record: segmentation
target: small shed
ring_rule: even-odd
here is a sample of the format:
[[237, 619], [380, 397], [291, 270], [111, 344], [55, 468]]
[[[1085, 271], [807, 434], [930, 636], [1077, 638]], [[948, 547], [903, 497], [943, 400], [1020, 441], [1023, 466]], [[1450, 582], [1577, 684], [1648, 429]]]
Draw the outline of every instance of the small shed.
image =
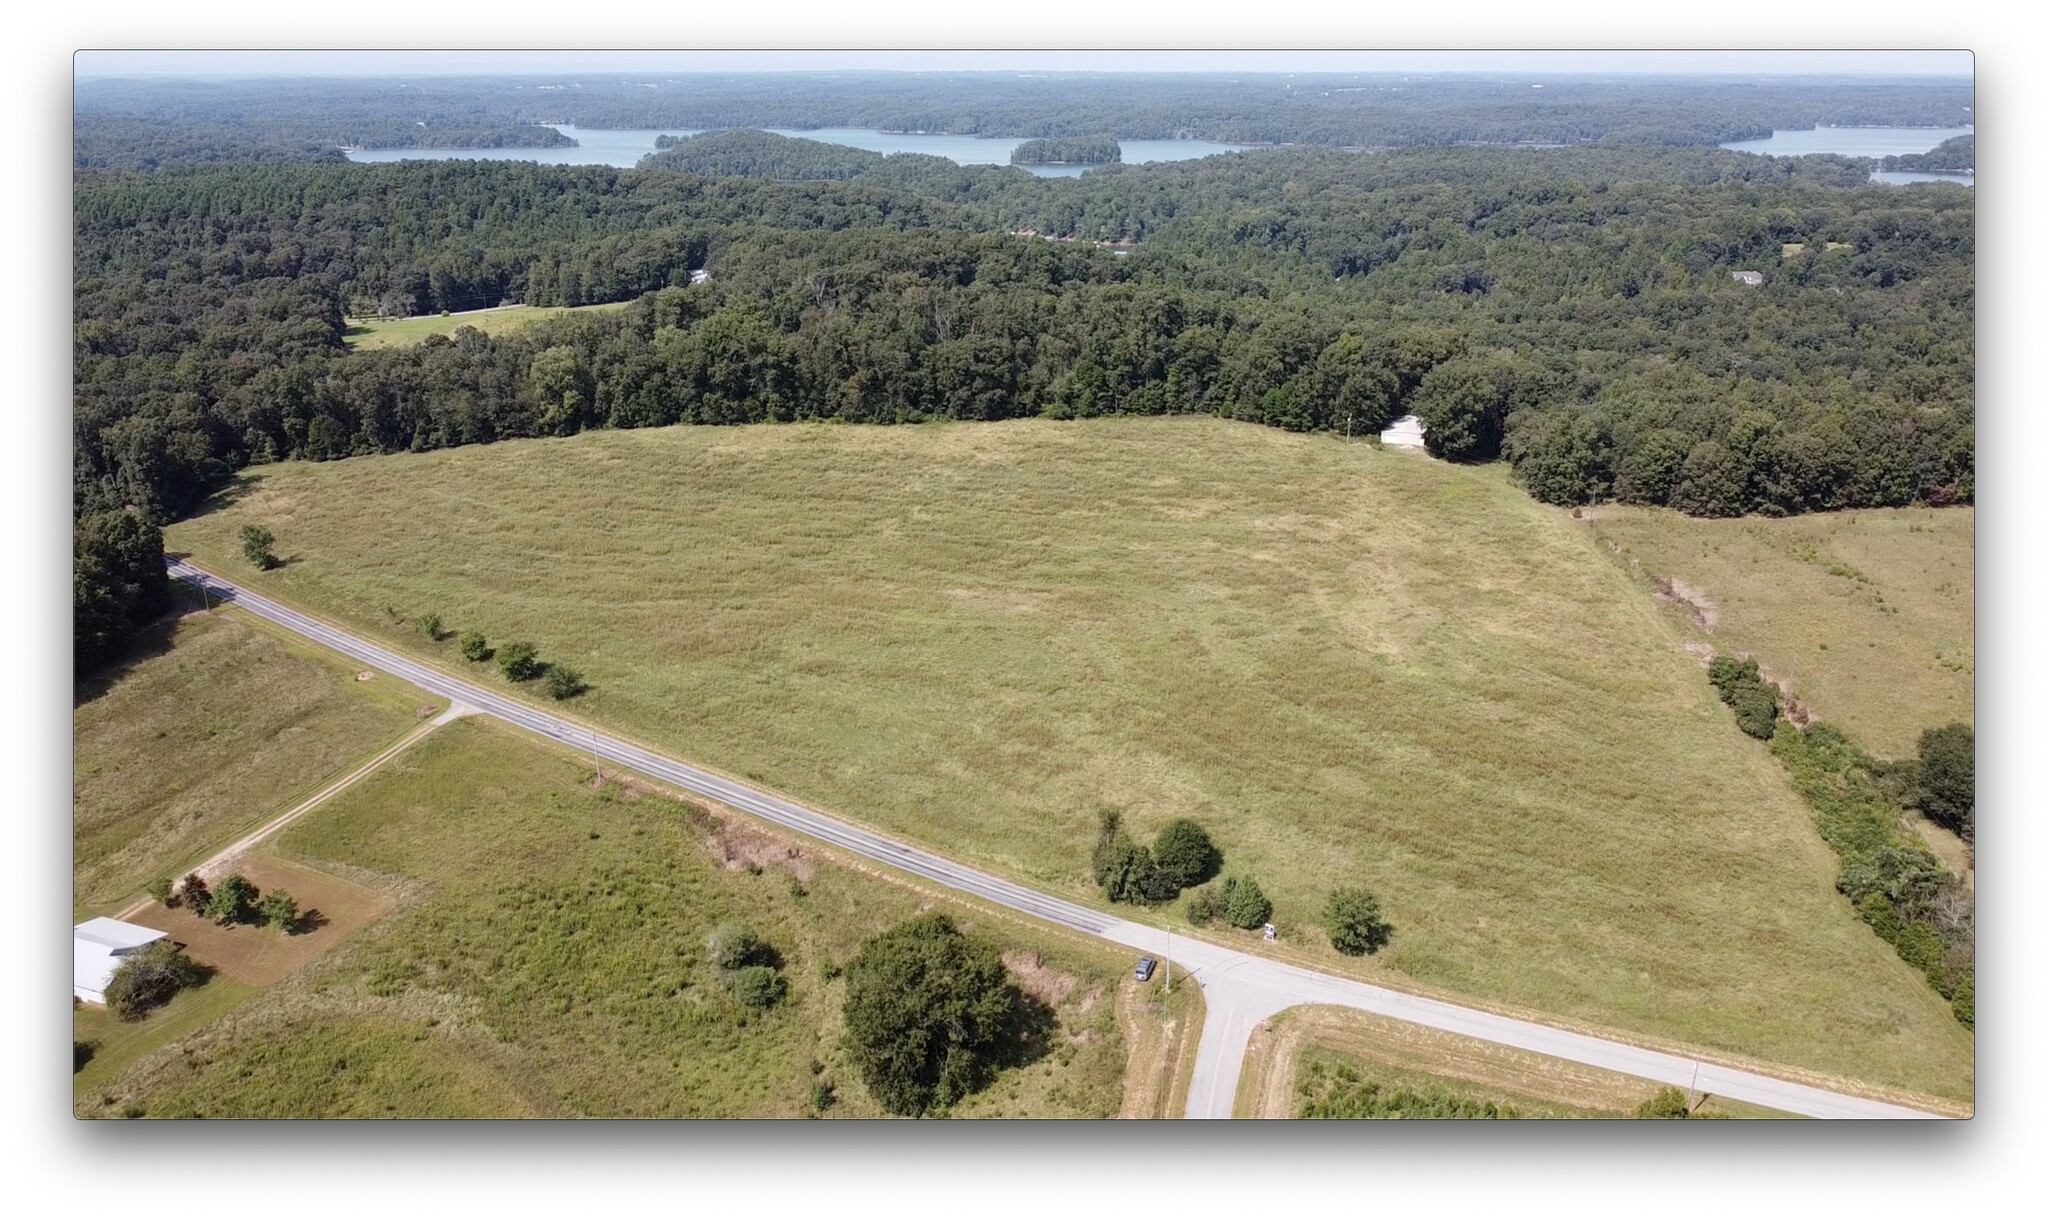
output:
[[150, 943], [168, 937], [164, 931], [104, 917], [97, 917], [74, 927], [74, 996], [85, 1001], [104, 1005], [104, 990], [124, 958]]
[[691, 285], [700, 285], [708, 281], [710, 277], [707, 270], [699, 269], [689, 271], [688, 280]]
[[1761, 272], [1749, 270], [1739, 270], [1731, 272], [1733, 279], [1751, 287], [1759, 287], [1764, 283], [1764, 278]]
[[1409, 414], [1397, 419], [1381, 433], [1380, 438], [1383, 445], [1396, 447], [1420, 449], [1424, 447], [1425, 428], [1417, 415]]

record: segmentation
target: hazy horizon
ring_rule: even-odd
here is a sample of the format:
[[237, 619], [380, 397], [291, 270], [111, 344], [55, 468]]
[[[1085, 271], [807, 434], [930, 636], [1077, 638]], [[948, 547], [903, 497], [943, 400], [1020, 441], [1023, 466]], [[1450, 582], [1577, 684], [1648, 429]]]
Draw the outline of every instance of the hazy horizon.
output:
[[1262, 75], [1359, 73], [1568, 75], [1974, 77], [1974, 54], [1968, 50], [1888, 51], [1577, 50], [1569, 51], [1473, 50], [1390, 51], [1156, 50], [1100, 51], [1012, 50], [894, 51], [504, 51], [462, 50], [353, 51], [311, 50], [80, 50], [74, 53], [74, 77], [448, 76], [581, 74], [608, 75], [864, 71], [927, 72], [1180, 74], [1226, 72]]

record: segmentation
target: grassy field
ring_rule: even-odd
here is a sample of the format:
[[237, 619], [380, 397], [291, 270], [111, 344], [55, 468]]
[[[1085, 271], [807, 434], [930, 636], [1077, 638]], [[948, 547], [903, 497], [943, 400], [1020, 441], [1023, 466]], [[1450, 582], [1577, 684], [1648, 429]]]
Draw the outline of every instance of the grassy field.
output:
[[[1448, 1092], [1460, 1097], [1514, 1107], [1523, 1118], [1624, 1118], [1660, 1088], [1645, 1080], [1344, 1008], [1298, 1007], [1281, 1013], [1252, 1037], [1236, 1102], [1236, 1115], [1248, 1118], [1293, 1118], [1298, 1116], [1316, 1068], [1347, 1067], [1364, 1080], [1418, 1092]], [[1745, 1118], [1788, 1118], [1785, 1114], [1711, 1097], [1700, 1110]]]
[[1750, 652], [1818, 718], [1837, 723], [1878, 756], [1912, 756], [1920, 730], [1952, 722], [1972, 722], [1974, 683], [1974, 510], [1968, 507], [1865, 510], [1777, 519], [1707, 520], [1661, 509], [1604, 506], [1594, 511], [1590, 528], [1650, 580], [1676, 580], [1701, 603], [1698, 614], [1680, 604], [1674, 612], [1721, 650]]
[[301, 800], [417, 723], [422, 709], [439, 701], [385, 676], [358, 683], [355, 668], [340, 657], [231, 611], [181, 616], [145, 632], [134, 660], [74, 691], [74, 903], [80, 916], [116, 911], [158, 873], [181, 874], [255, 824]]
[[344, 336], [345, 343], [367, 349], [414, 345], [433, 335], [453, 335], [456, 329], [467, 326], [486, 334], [497, 334], [520, 328], [539, 320], [580, 313], [616, 310], [625, 307], [628, 301], [568, 308], [538, 308], [516, 305], [464, 312], [393, 319], [349, 318]]
[[[713, 816], [638, 785], [593, 784], [588, 765], [503, 727], [472, 718], [447, 725], [278, 837], [278, 854], [389, 894], [399, 906], [305, 967], [116, 1077], [100, 1069], [80, 1088], [81, 1113], [219, 1117], [424, 1116], [790, 1117], [814, 1113], [814, 1083], [833, 1088], [824, 1116], [878, 1115], [839, 1048], [844, 966], [865, 938], [927, 907], [947, 909], [965, 931], [997, 943], [1019, 984], [1051, 1021], [1034, 1058], [953, 1109], [957, 1117], [1116, 1115], [1128, 1063], [1124, 1026], [1154, 1036], [1168, 1012], [1146, 1010], [1148, 993], [1128, 978], [1128, 953], [1057, 936], [842, 865], [733, 819]], [[703, 956], [709, 929], [733, 918], [751, 924], [779, 953], [790, 997], [769, 1012], [746, 1012]]]
[[[1836, 865], [1774, 760], [1737, 730], [1683, 646], [1684, 631], [1581, 523], [1533, 502], [1497, 468], [1455, 468], [1419, 456], [1206, 418], [883, 428], [804, 426], [623, 432], [256, 470], [210, 511], [171, 527], [167, 541], [225, 572], [457, 671], [463, 661], [393, 621], [428, 611], [581, 668], [593, 685], [574, 712], [865, 823], [1080, 899], [1094, 899], [1086, 865], [1099, 811], [1116, 807], [1142, 835], [1180, 814], [1208, 824], [1236, 872], [1256, 875], [1274, 901], [1283, 939], [1333, 967], [1552, 1017], [1957, 1098], [1971, 1093], [1972, 1041], [1933, 992], [1855, 919], [1832, 885]], [[1373, 887], [1398, 930], [1389, 950], [1356, 965], [1315, 944], [1325, 893], [1344, 882]], [[265, 522], [293, 563], [259, 576], [238, 558], [237, 529]]]

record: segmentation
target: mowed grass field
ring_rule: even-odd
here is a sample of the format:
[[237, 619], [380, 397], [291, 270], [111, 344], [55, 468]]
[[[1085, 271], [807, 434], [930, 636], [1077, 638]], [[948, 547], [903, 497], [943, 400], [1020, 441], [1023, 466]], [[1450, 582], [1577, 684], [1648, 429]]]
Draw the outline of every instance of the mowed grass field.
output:
[[514, 305], [442, 315], [428, 315], [387, 320], [370, 318], [349, 318], [344, 336], [345, 344], [367, 349], [415, 345], [432, 335], [453, 335], [457, 329], [467, 326], [486, 334], [497, 334], [524, 327], [540, 320], [590, 312], [609, 311], [625, 307], [628, 301], [568, 308], [537, 308], [524, 305]]
[[[825, 1116], [879, 1115], [839, 1050], [844, 965], [865, 938], [929, 907], [950, 911], [965, 931], [995, 942], [1046, 1020], [1038, 1053], [953, 1110], [954, 1116], [1111, 1116], [1120, 1109], [1127, 1058], [1123, 1013], [1151, 1023], [1125, 953], [1050, 934], [838, 864], [642, 787], [593, 783], [589, 765], [500, 725], [470, 718], [447, 725], [278, 837], [279, 855], [388, 892], [398, 905], [297, 972], [117, 1074], [95, 1071], [77, 1098], [80, 1114], [191, 1117], [795, 1116], [814, 1113], [813, 1084], [834, 1088]], [[779, 953], [790, 996], [765, 1013], [741, 1008], [704, 955], [707, 933], [727, 919], [747, 922]]]
[[1922, 729], [1974, 719], [1974, 509], [1969, 507], [1864, 510], [1776, 519], [1708, 520], [1666, 510], [1613, 505], [1596, 509], [1589, 527], [1652, 580], [1673, 578], [1704, 595], [1710, 624], [1699, 635], [1726, 652], [1749, 651], [1818, 718], [1836, 723], [1876, 755], [1913, 756]]
[[[1861, 924], [1832, 888], [1836, 864], [1771, 756], [1734, 728], [1673, 620], [1582, 524], [1534, 503], [1497, 468], [1454, 468], [1421, 456], [1210, 419], [1117, 419], [883, 428], [804, 426], [618, 432], [253, 471], [214, 509], [170, 528], [170, 547], [390, 644], [464, 671], [451, 643], [432, 644], [394, 619], [438, 611], [449, 628], [530, 641], [592, 682], [570, 711], [957, 857], [1084, 900], [1098, 812], [1118, 808], [1141, 837], [1183, 814], [1208, 825], [1234, 871], [1259, 878], [1284, 938], [1329, 966], [1542, 1015], [1960, 1099], [1971, 1092], [1972, 1040], [1929, 987]], [[1398, 929], [1390, 949], [1359, 965], [1316, 945], [1326, 892], [1349, 882], [1374, 888]], [[240, 560], [236, 532], [260, 520], [295, 562], [260, 576]]]
[[384, 675], [357, 683], [353, 664], [230, 610], [178, 616], [145, 632], [131, 661], [74, 690], [74, 904], [80, 911], [113, 912], [137, 896], [155, 874], [179, 875], [245, 831], [299, 801], [417, 724], [424, 709], [440, 710], [440, 701]]

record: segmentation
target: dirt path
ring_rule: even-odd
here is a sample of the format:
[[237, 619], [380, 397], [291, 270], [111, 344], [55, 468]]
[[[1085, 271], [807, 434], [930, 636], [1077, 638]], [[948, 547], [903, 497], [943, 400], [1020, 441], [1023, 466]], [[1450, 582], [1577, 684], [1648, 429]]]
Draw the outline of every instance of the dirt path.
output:
[[[364, 764], [299, 804], [276, 817], [229, 845], [194, 869], [210, 884], [230, 872], [234, 863], [250, 850], [294, 821], [352, 786], [443, 724], [476, 712], [467, 706], [455, 701], [448, 709], [430, 721], [417, 727]], [[133, 918], [154, 905], [155, 901], [145, 897], [122, 910], [116, 917], [124, 920]]]

